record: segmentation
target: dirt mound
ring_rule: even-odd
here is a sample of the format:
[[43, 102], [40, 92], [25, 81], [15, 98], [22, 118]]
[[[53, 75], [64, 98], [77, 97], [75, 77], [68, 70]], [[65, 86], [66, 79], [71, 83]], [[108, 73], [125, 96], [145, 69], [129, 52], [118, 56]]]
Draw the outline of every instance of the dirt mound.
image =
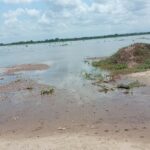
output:
[[138, 64], [144, 63], [145, 61], [150, 59], [150, 44], [138, 43], [131, 45], [127, 47], [122, 48], [116, 53], [111, 57], [111, 61], [114, 63], [121, 64], [127, 64], [129, 68], [136, 66]]

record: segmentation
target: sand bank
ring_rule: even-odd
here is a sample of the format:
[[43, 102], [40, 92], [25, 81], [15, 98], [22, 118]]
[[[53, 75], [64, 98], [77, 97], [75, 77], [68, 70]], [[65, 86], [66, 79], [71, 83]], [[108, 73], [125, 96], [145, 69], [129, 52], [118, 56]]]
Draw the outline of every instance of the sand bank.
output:
[[26, 71], [32, 71], [41, 70], [45, 70], [49, 68], [49, 66], [45, 64], [21, 64], [23, 65], [18, 65], [10, 67], [3, 69], [4, 71], [4, 73], [8, 74], [12, 74], [17, 72]]
[[138, 80], [140, 82], [145, 84], [146, 85], [150, 85], [150, 71], [147, 71], [143, 72], [134, 73], [127, 75], [128, 78], [132, 78]]
[[149, 150], [150, 148], [150, 144], [136, 143], [128, 141], [122, 141], [110, 139], [103, 137], [93, 136], [81, 134], [60, 134], [62, 135], [57, 135], [46, 137], [41, 138], [35, 137], [37, 138], [32, 138], [17, 140], [13, 140], [9, 139], [8, 141], [1, 139], [0, 142], [0, 149], [3, 150]]

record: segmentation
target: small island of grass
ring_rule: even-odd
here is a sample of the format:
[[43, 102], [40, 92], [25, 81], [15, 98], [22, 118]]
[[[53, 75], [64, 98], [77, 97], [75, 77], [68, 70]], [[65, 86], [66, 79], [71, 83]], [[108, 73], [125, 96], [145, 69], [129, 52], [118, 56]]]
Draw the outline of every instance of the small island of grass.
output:
[[127, 74], [131, 73], [140, 72], [146, 71], [150, 69], [150, 44], [141, 43], [137, 43], [126, 47], [122, 48], [116, 53], [108, 58], [99, 60], [97, 61], [93, 61], [92, 64], [94, 67], [98, 67], [105, 70], [109, 70], [110, 71], [112, 76], [114, 76], [122, 74]]

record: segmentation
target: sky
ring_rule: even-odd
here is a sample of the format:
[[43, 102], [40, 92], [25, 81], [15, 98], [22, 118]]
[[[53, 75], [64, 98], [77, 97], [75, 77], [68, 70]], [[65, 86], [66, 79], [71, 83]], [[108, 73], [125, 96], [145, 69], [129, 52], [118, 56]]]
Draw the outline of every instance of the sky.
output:
[[150, 0], [0, 0], [0, 43], [4, 43], [11, 42], [27, 40], [41, 40], [55, 38], [69, 38], [74, 37], [93, 36], [120, 33], [137, 32], [141, 32], [150, 31]]

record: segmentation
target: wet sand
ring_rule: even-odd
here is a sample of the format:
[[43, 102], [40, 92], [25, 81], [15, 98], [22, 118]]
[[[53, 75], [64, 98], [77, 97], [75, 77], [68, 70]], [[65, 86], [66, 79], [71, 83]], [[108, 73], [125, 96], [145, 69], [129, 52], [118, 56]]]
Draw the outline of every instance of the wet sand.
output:
[[23, 65], [18, 65], [6, 68], [3, 69], [5, 74], [12, 74], [17, 72], [26, 71], [31, 71], [42, 70], [46, 70], [50, 67], [48, 65], [44, 64], [21, 64]]
[[149, 142], [150, 136], [150, 103], [149, 99], [150, 95], [149, 91], [150, 87], [148, 86], [135, 89], [129, 94], [125, 94], [121, 91], [117, 91], [104, 94], [98, 92], [98, 87], [91, 86], [90, 91], [87, 91], [86, 95], [79, 95], [74, 91], [56, 89], [53, 95], [41, 95], [41, 90], [49, 87], [31, 80], [24, 80], [20, 79], [7, 84], [7, 85], [0, 85], [0, 135], [0, 149], [24, 149], [22, 150], [29, 149], [68, 149], [68, 150], [83, 149], [89, 150], [96, 149], [119, 149], [124, 150], [128, 149], [134, 150], [141, 149], [149, 150], [150, 148]]
[[129, 78], [131, 78], [136, 79], [141, 82], [147, 85], [150, 85], [150, 71], [147, 71], [143, 72], [133, 73], [126, 76]]
[[150, 148], [150, 144], [136, 143], [128, 141], [122, 141], [105, 138], [103, 137], [86, 135], [79, 133], [81, 134], [60, 134], [47, 137], [43, 137], [41, 138], [37, 137], [25, 139], [13, 140], [13, 143], [12, 140], [5, 141], [7, 140], [1, 140], [0, 142], [0, 146], [2, 150], [13, 150], [11, 149], [20, 150], [45, 150], [94, 150], [92, 149], [97, 150], [149, 150]]

